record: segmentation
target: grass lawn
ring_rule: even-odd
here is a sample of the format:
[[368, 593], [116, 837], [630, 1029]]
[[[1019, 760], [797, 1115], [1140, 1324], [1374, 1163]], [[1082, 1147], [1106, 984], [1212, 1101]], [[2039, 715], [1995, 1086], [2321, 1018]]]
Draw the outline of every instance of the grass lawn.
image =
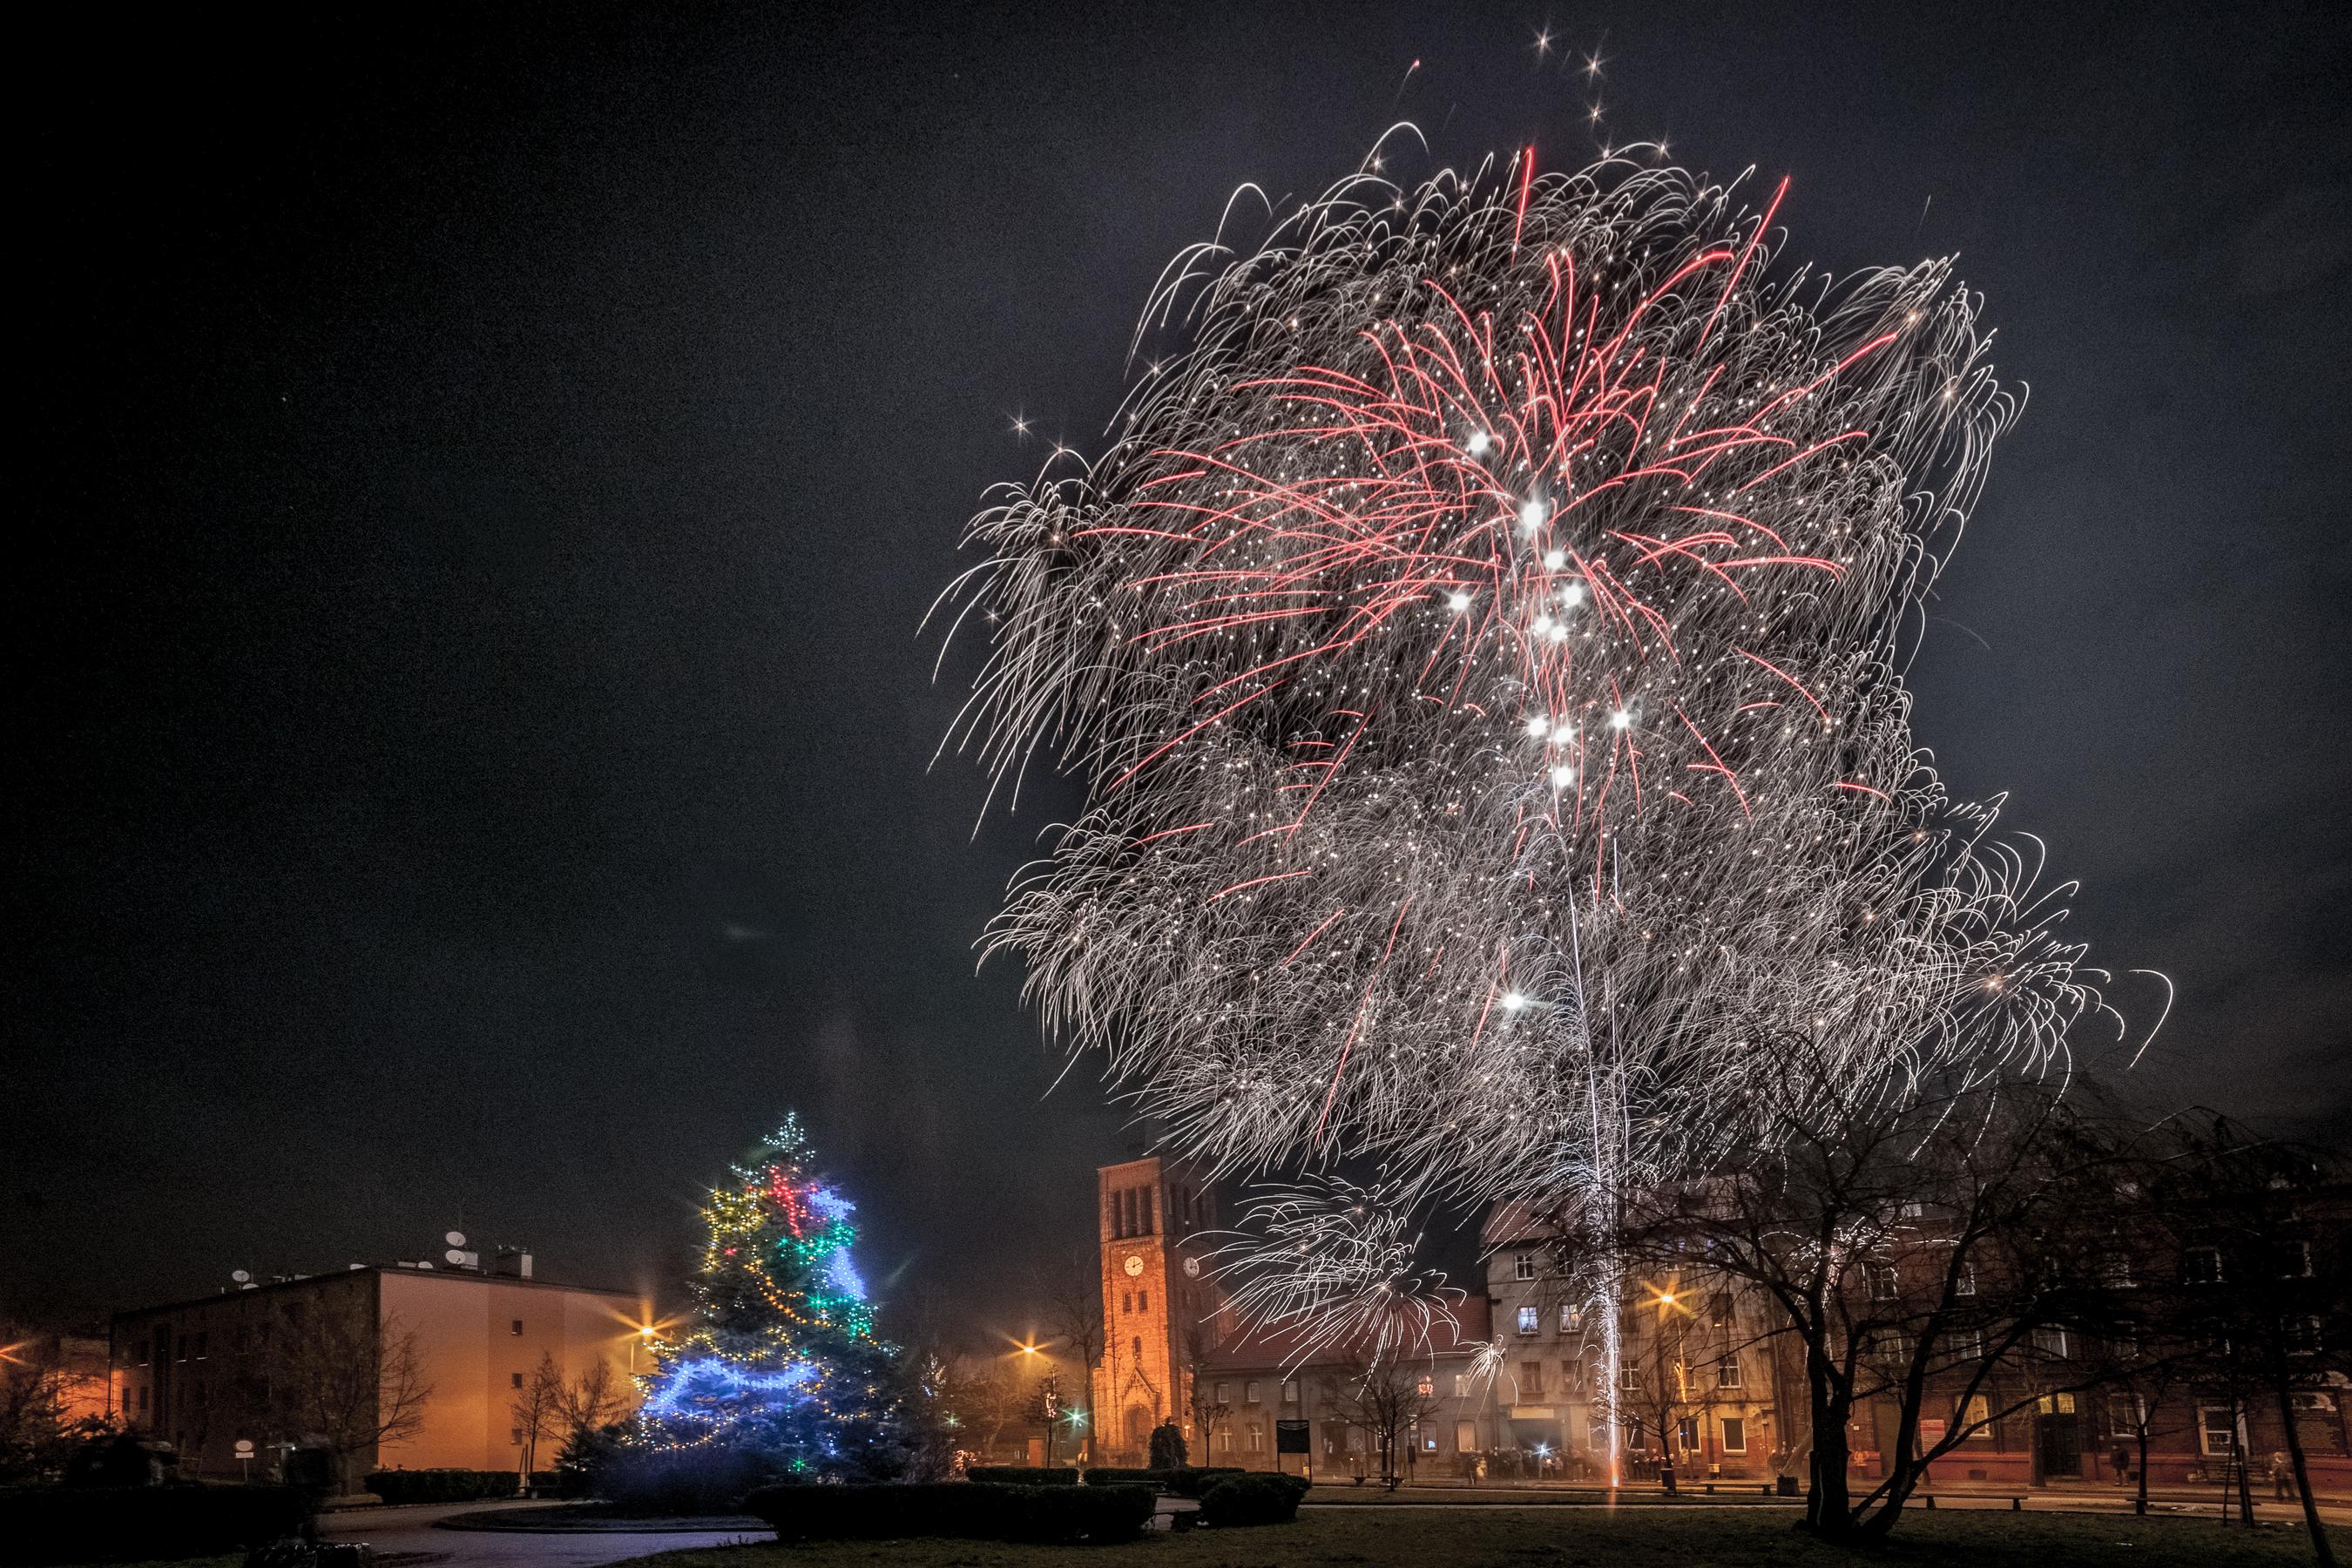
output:
[[2226, 1528], [2212, 1521], [1950, 1512], [1906, 1518], [1885, 1551], [1860, 1553], [1823, 1547], [1792, 1530], [1787, 1510], [1649, 1509], [1636, 1510], [1310, 1509], [1295, 1525], [1169, 1535], [1111, 1547], [1040, 1547], [935, 1540], [690, 1550], [635, 1560], [649, 1568], [1311, 1568], [1396, 1563], [1423, 1568], [1823, 1568], [1827, 1565], [1901, 1564], [1907, 1568], [2063, 1568], [2126, 1563], [2150, 1568], [2225, 1568], [2229, 1565], [2307, 1563], [2312, 1557], [2299, 1530]]

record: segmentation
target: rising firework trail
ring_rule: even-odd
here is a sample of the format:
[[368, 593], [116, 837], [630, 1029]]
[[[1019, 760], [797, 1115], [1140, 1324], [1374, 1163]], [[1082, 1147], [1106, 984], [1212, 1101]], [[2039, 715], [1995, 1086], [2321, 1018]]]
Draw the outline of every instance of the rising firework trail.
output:
[[[966, 533], [982, 558], [942, 599], [956, 626], [986, 637], [987, 658], [950, 742], [975, 752], [1009, 802], [1039, 756], [1085, 781], [1086, 810], [1015, 883], [986, 946], [1020, 956], [1045, 1026], [1073, 1049], [1095, 1049], [1181, 1149], [1229, 1175], [1279, 1177], [1238, 1257], [1260, 1315], [1337, 1321], [1440, 1297], [1412, 1280], [1402, 1215], [1576, 1194], [1598, 1229], [1614, 1192], [1728, 1135], [1760, 1039], [1798, 1032], [1854, 1072], [2063, 1067], [2069, 1026], [2102, 1004], [2030, 856], [1991, 837], [1992, 810], [1952, 803], [1912, 742], [1901, 671], [1934, 575], [1979, 492], [1990, 444], [2016, 409], [1990, 375], [1974, 300], [1942, 260], [1829, 279], [1777, 254], [1786, 184], [1757, 195], [1617, 159], [1575, 174], [1539, 172], [1531, 153], [1404, 186], [1365, 168], [1243, 247], [1220, 235], [1171, 262], [1138, 328], [1139, 379], [1093, 463], [1066, 453], [992, 500]], [[1297, 1178], [1353, 1162], [1378, 1175], [1321, 1187]]]

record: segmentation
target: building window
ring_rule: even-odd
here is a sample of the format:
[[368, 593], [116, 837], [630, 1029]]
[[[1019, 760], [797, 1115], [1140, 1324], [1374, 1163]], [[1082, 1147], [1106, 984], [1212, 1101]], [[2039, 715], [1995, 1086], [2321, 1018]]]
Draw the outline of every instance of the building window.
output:
[[1543, 1363], [1540, 1360], [1531, 1360], [1523, 1363], [1518, 1390], [1524, 1398], [1530, 1400], [1541, 1399], [1544, 1392]]
[[510, 1328], [510, 1336], [520, 1337], [524, 1331], [523, 1319], [511, 1320]]
[[1619, 1385], [1622, 1390], [1629, 1392], [1637, 1392], [1642, 1388], [1641, 1368], [1631, 1363], [1621, 1363]]
[[2206, 1405], [2199, 1407], [2199, 1430], [2200, 1452], [2207, 1457], [2227, 1457], [2232, 1450], [2236, 1426], [2231, 1406]]
[[1213, 1403], [1219, 1405], [1226, 1405], [1230, 1403], [1230, 1384], [1223, 1381], [1213, 1384]]
[[520, 1389], [523, 1385], [523, 1375], [520, 1371], [510, 1372], [510, 1388]]
[[520, 1426], [510, 1428], [509, 1436], [510, 1447], [520, 1447], [522, 1440], [522, 1430]]
[[1427, 1453], [1436, 1453], [1439, 1449], [1439, 1440], [1437, 1428], [1433, 1425], [1426, 1427], [1416, 1426], [1415, 1430], [1419, 1437], [1422, 1450]]
[[1244, 1383], [1244, 1404], [1255, 1405], [1260, 1403], [1260, 1385], [1255, 1380]]
[[2144, 1407], [2139, 1396], [2132, 1393], [2109, 1395], [2105, 1405], [2108, 1436], [2117, 1438], [2129, 1438], [2137, 1436]]
[[1955, 1294], [1962, 1296], [1974, 1296], [1977, 1292], [1977, 1283], [1973, 1262], [1963, 1262], [1955, 1283]]
[[1283, 1402], [1286, 1405], [1296, 1405], [1298, 1401], [1298, 1385], [1296, 1380], [1286, 1380], [1283, 1384]]
[[1531, 1304], [1518, 1307], [1517, 1318], [1517, 1330], [1520, 1335], [1534, 1335], [1539, 1331], [1540, 1320], [1538, 1308]]
[[1745, 1422], [1743, 1417], [1724, 1417], [1720, 1424], [1722, 1448], [1727, 1455], [1746, 1453]]
[[2032, 1332], [2033, 1344], [2039, 1352], [2053, 1359], [2063, 1360], [2069, 1357], [2069, 1342], [2066, 1330], [2063, 1326], [2046, 1325], [2035, 1329]]
[[2182, 1276], [2185, 1282], [2192, 1284], [2217, 1284], [2222, 1282], [2225, 1278], [2221, 1254], [2219, 1248], [2208, 1246], [2185, 1248], [2182, 1255]]
[[1137, 1296], [1137, 1311], [1145, 1313], [1149, 1313], [1149, 1291], [1138, 1291]]
[[2315, 1316], [2301, 1316], [2287, 1320], [2284, 1326], [2286, 1331], [2286, 1348], [2294, 1353], [2313, 1353], [2322, 1349], [2322, 1320]]
[[1519, 1280], [1531, 1280], [1537, 1278], [1536, 1258], [1532, 1253], [1522, 1252], [1514, 1255], [1514, 1278]]
[[1719, 1328], [1727, 1327], [1731, 1323], [1733, 1312], [1731, 1295], [1726, 1291], [1716, 1291], [1711, 1294], [1709, 1302], [1710, 1321], [1712, 1326]]
[[1581, 1332], [1581, 1308], [1578, 1305], [1563, 1302], [1559, 1309], [1559, 1330], [1563, 1335]]
[[1735, 1356], [1725, 1356], [1717, 1364], [1716, 1374], [1717, 1386], [1720, 1389], [1739, 1389], [1742, 1385], [1742, 1375], [1740, 1364]]
[[1454, 1376], [1454, 1396], [1457, 1398], [1466, 1398], [1471, 1394], [1472, 1375], [1464, 1372]]
[[195, 1348], [194, 1352], [196, 1360], [205, 1359], [208, 1353], [208, 1331], [199, 1331], [195, 1336]]
[[1695, 1453], [1700, 1447], [1698, 1419], [1693, 1415], [1678, 1418], [1675, 1430], [1676, 1445], [1683, 1451]]
[[1457, 1453], [1475, 1453], [1479, 1448], [1475, 1423], [1472, 1421], [1462, 1421], [1457, 1423], [1455, 1435]]
[[1142, 1357], [1142, 1342], [1139, 1335], [1135, 1335], [1133, 1339], [1133, 1355], [1139, 1363]]
[[2282, 1278], [2294, 1279], [2311, 1278], [2314, 1272], [2311, 1244], [2307, 1241], [2297, 1240], [2283, 1243]]
[[1248, 1451], [1254, 1454], [1264, 1452], [1265, 1445], [1265, 1431], [1264, 1423], [1257, 1421], [1252, 1421], [1246, 1426]]
[[1874, 1300], [1893, 1300], [1900, 1294], [1900, 1279], [1898, 1270], [1892, 1264], [1873, 1264], [1866, 1266], [1871, 1297]]
[[1975, 1394], [1969, 1397], [1963, 1408], [1962, 1416], [1963, 1425], [1969, 1428], [1969, 1441], [1991, 1441], [1993, 1435], [1988, 1395]]

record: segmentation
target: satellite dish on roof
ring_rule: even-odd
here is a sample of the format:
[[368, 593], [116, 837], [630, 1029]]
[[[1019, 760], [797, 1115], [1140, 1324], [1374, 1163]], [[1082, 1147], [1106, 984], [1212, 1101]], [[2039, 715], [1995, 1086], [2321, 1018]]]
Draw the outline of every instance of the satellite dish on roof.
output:
[[460, 1248], [464, 1247], [467, 1239], [462, 1231], [451, 1230], [445, 1234], [445, 1240], [450, 1247]]
[[251, 1279], [250, 1271], [241, 1268], [233, 1270], [231, 1277], [234, 1282], [241, 1285], [249, 1282]]

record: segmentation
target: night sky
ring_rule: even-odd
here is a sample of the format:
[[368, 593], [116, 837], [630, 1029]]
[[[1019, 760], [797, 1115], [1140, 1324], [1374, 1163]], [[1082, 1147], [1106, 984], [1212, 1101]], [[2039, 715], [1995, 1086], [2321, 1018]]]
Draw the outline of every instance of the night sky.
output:
[[1918, 732], [1960, 794], [2013, 791], [2006, 823], [2045, 837], [2095, 963], [2168, 972], [2180, 1000], [2140, 1077], [2146, 1090], [2310, 1134], [2352, 1124], [2347, 680], [2352, 680], [2352, 10], [2317, 4], [2162, 15], [2147, 7], [1465, 6], [910, 8], [819, 20], [789, 5], [667, 19], [511, 5], [268, 27], [209, 16], [173, 33], [100, 12], [26, 61], [34, 142], [19, 319], [28, 473], [5, 608], [17, 710], [9, 749], [11, 943], [0, 1131], [0, 1310], [92, 1315], [268, 1272], [437, 1253], [443, 1229], [531, 1245], [554, 1278], [639, 1285], [681, 1267], [700, 1186], [792, 1106], [862, 1203], [868, 1276], [968, 1303], [973, 1322], [1019, 1330], [1026, 1274], [1090, 1234], [1091, 1168], [1133, 1139], [1085, 1064], [1063, 1085], [1006, 969], [974, 974], [971, 942], [1067, 792], [974, 829], [982, 784], [954, 759], [926, 772], [956, 700], [917, 628], [984, 485], [1031, 472], [1052, 437], [1098, 446], [1135, 310], [1168, 256], [1212, 229], [1233, 186], [1319, 190], [1406, 117], [1454, 163], [1532, 142], [1548, 168], [1592, 156], [1581, 53], [1600, 47], [1605, 140], [1665, 136], [1678, 163], [1792, 181], [1790, 252], [1842, 269], [1958, 250], [2029, 402], [1945, 584], [1916, 674]]

